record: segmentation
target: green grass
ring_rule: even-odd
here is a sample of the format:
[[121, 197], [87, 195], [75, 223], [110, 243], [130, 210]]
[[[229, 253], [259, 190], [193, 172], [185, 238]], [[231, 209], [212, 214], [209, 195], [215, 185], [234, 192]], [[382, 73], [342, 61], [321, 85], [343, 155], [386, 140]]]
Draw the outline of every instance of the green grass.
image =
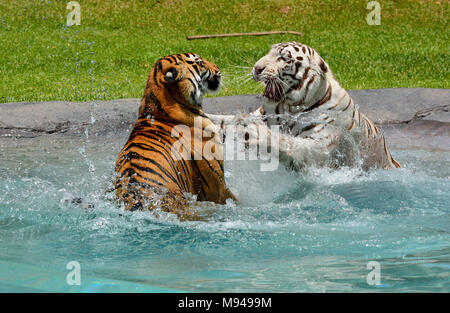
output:
[[[141, 98], [149, 70], [156, 59], [168, 54], [192, 51], [219, 65], [224, 75], [225, 86], [218, 95], [231, 95], [260, 92], [261, 86], [249, 79], [250, 68], [274, 43], [295, 40], [312, 46], [324, 57], [343, 86], [348, 89], [415, 87], [448, 88], [450, 55], [448, 15], [449, 1], [379, 1], [382, 8], [380, 26], [370, 26], [366, 23], [367, 1], [269, 0], [236, 1], [232, 0], [129, 0], [79, 0], [81, 7], [81, 26], [65, 27], [67, 1], [0, 0], [0, 102], [57, 100], [80, 101], [99, 99]], [[185, 36], [200, 34], [261, 31], [290, 30], [303, 32], [305, 36], [280, 35], [187, 41]]]

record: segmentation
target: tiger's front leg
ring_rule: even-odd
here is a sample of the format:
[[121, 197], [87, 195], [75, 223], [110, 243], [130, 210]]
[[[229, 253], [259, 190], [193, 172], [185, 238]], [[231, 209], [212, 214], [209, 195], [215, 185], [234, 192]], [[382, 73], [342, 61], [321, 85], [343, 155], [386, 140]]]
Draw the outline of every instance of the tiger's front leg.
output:
[[[244, 146], [246, 149], [260, 146], [262, 143], [260, 139], [270, 135], [270, 131], [263, 119], [259, 109], [254, 112], [247, 114], [239, 113], [235, 115], [225, 115], [207, 114], [208, 118], [215, 124], [218, 130], [222, 143], [225, 143], [230, 140], [237, 141], [239, 146]], [[229, 138], [231, 134], [232, 138]]]
[[[261, 158], [261, 154], [269, 154], [273, 157], [274, 152], [276, 157], [283, 164], [290, 167], [296, 163], [292, 154], [294, 148], [296, 143], [293, 137], [279, 132], [280, 127], [275, 127], [273, 131], [269, 128], [260, 108], [255, 111], [248, 114], [225, 115], [207, 114], [211, 121], [217, 126], [222, 142], [230, 144], [230, 139], [233, 145], [236, 140], [237, 146], [245, 150], [257, 150]], [[233, 136], [231, 139], [230, 134]]]
[[[262, 114], [260, 108], [249, 114], [225, 115], [220, 115], [208, 114], [208, 116], [218, 128], [223, 142], [224, 143], [231, 139], [227, 135], [230, 125], [235, 131], [233, 140], [238, 141], [238, 146], [243, 147], [247, 150], [257, 149], [261, 158], [261, 153], [272, 153], [272, 158], [274, 151], [280, 163], [292, 170], [298, 171], [302, 171], [311, 166], [323, 166], [327, 161], [329, 156], [328, 152], [333, 143], [333, 139], [330, 135], [329, 140], [317, 140], [311, 137], [301, 137], [301, 131], [297, 130], [306, 127], [301, 120], [293, 119], [287, 119], [283, 125], [274, 125], [270, 129], [266, 121], [266, 117]], [[236, 134], [236, 129], [241, 132]]]

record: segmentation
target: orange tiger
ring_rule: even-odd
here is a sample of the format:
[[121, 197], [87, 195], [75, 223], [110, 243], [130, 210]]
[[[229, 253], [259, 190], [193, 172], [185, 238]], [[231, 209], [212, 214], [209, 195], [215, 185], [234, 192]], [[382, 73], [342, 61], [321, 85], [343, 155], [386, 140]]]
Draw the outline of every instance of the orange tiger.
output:
[[[115, 182], [116, 194], [127, 210], [147, 209], [152, 210], [159, 208], [166, 212], [175, 213], [180, 220], [196, 220], [202, 218], [188, 204], [186, 193], [196, 196], [198, 201], [208, 201], [223, 204], [229, 199], [236, 199], [226, 185], [224, 175], [222, 147], [214, 125], [202, 110], [202, 100], [205, 93], [218, 91], [220, 85], [221, 75], [217, 66], [193, 53], [168, 55], [157, 61], [149, 74], [143, 98], [140, 106], [138, 119], [116, 162], [117, 178]], [[197, 148], [204, 149], [208, 146], [212, 154], [205, 155]], [[180, 149], [173, 149], [175, 144], [179, 145]]]

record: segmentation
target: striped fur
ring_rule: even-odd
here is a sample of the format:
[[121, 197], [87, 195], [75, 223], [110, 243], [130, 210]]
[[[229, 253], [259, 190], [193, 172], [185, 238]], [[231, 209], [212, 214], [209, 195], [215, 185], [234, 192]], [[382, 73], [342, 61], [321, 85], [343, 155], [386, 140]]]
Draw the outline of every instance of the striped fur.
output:
[[[223, 166], [222, 147], [213, 124], [204, 114], [201, 107], [203, 94], [218, 90], [220, 81], [220, 72], [216, 65], [205, 60], [195, 54], [188, 53], [167, 56], [158, 60], [149, 74], [144, 96], [140, 106], [138, 119], [116, 162], [117, 179], [115, 183], [117, 198], [125, 204], [126, 210], [149, 209], [160, 208], [164, 211], [177, 214], [180, 220], [189, 219], [201, 219], [194, 210], [189, 208], [185, 193], [195, 195], [199, 201], [210, 201], [222, 204], [229, 198], [235, 198], [225, 185]], [[195, 151], [194, 139], [199, 142], [202, 150], [206, 144], [213, 145], [212, 149], [215, 153], [213, 158], [204, 155], [198, 156], [203, 151]], [[172, 148], [176, 141], [184, 147], [194, 147], [188, 150], [189, 158], [177, 155]], [[179, 132], [179, 125], [186, 126], [190, 134], [188, 138]], [[210, 137], [205, 137], [200, 134], [207, 129]], [[201, 123], [193, 123], [195, 118]]]
[[[254, 66], [252, 73], [254, 79], [263, 83], [265, 87], [263, 106], [251, 115], [258, 116], [269, 126], [280, 125], [283, 135], [280, 140], [280, 158], [296, 163], [299, 169], [311, 164], [321, 165], [338, 166], [356, 165], [357, 153], [361, 158], [363, 168], [382, 167], [380, 168], [400, 167], [399, 163], [392, 157], [380, 129], [366, 116], [362, 114], [350, 96], [334, 77], [328, 65], [313, 48], [296, 42], [288, 42], [274, 45], [268, 54], [260, 59]], [[220, 125], [229, 118], [212, 117]], [[359, 148], [355, 149], [349, 141], [349, 135]]]

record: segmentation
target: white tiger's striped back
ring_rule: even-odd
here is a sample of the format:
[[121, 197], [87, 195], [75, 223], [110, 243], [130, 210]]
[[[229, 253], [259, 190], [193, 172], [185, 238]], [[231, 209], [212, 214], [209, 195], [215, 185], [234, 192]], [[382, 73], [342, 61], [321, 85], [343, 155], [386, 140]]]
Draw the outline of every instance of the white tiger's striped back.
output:
[[[329, 155], [344, 154], [353, 159], [347, 145], [342, 145], [342, 138], [351, 135], [359, 147], [359, 153], [363, 162], [363, 168], [377, 167], [388, 168], [401, 166], [392, 157], [380, 129], [367, 117], [359, 111], [358, 107], [347, 92], [334, 77], [328, 65], [313, 48], [294, 42], [274, 45], [268, 54], [260, 59], [255, 65], [252, 72], [254, 80], [261, 81], [265, 86], [264, 95], [266, 99], [256, 113], [269, 127], [273, 125], [281, 125], [282, 130], [287, 136], [283, 137], [284, 142], [280, 144], [280, 152], [290, 153], [292, 159], [297, 159], [307, 163], [305, 156], [321, 159], [316, 153], [310, 154], [310, 150]], [[295, 144], [295, 139], [303, 139], [301, 143]], [[223, 126], [223, 121], [231, 119], [225, 118], [219, 123]], [[213, 120], [220, 121], [220, 117], [214, 117]], [[291, 147], [296, 147], [297, 151], [293, 152]]]

